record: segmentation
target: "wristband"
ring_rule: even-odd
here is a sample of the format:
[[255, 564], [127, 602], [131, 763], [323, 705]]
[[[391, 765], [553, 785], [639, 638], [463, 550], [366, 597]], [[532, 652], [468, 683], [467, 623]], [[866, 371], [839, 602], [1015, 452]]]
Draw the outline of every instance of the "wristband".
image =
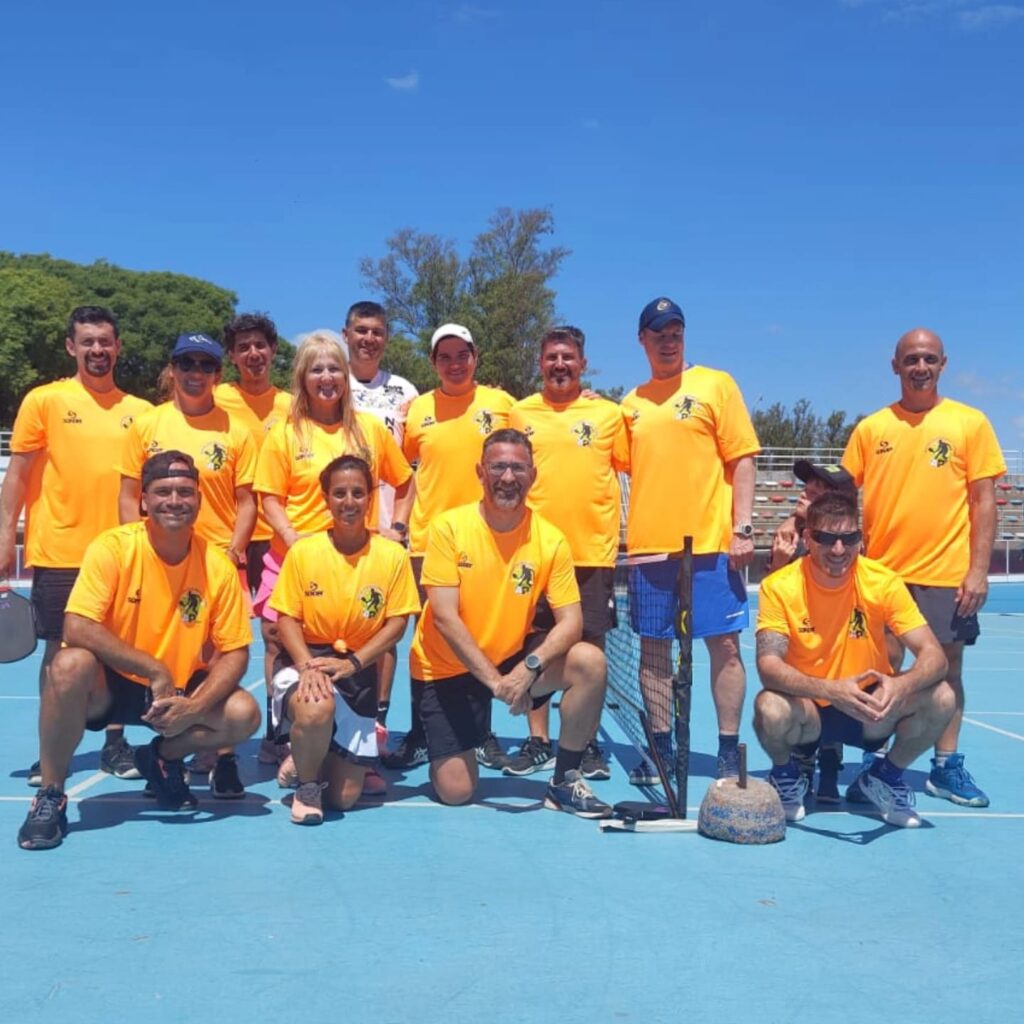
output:
[[351, 651], [347, 651], [340, 654], [340, 657], [350, 661], [354, 667], [355, 672], [361, 672], [364, 666], [361, 661], [355, 653]]
[[376, 722], [383, 727], [386, 723], [387, 716], [390, 706], [390, 701], [380, 701], [377, 706]]

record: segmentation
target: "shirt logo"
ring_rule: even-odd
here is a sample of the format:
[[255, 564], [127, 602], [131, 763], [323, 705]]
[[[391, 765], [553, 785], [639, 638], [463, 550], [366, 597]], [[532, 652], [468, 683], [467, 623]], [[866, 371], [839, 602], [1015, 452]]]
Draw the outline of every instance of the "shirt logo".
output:
[[588, 421], [579, 421], [571, 428], [573, 434], [577, 440], [577, 445], [581, 447], [590, 447], [593, 442], [594, 425]]
[[536, 569], [531, 563], [521, 562], [512, 567], [511, 580], [514, 592], [521, 595], [528, 595], [532, 590], [534, 585]]
[[954, 453], [954, 449], [950, 442], [940, 438], [935, 440], [927, 450], [930, 457], [930, 465], [935, 468], [940, 468], [946, 466]]
[[146, 446], [146, 452], [147, 456], [158, 454], [163, 450], [158, 440], [154, 439]]
[[697, 411], [701, 408], [701, 404], [695, 397], [687, 395], [672, 404], [678, 420], [687, 420]]
[[374, 619], [380, 614], [384, 607], [384, 594], [377, 586], [370, 585], [363, 588], [359, 595], [362, 618], [367, 619]]
[[307, 447], [300, 447], [296, 453], [295, 457], [296, 461], [305, 461], [312, 460], [315, 456], [313, 450]]
[[631, 414], [631, 422], [634, 424], [639, 420], [640, 416], [640, 409], [634, 409]]
[[481, 434], [487, 436], [493, 431], [493, 415], [489, 410], [483, 409], [478, 412], [474, 418], [474, 422], [478, 425]]
[[120, 427], [125, 430], [129, 428], [134, 421], [134, 417], [131, 415], [126, 415], [120, 419]]
[[388, 401], [393, 406], [399, 405], [404, 395], [404, 390], [401, 385], [385, 384], [383, 388], [384, 394]]
[[816, 632], [815, 628], [808, 617], [804, 616], [798, 628], [798, 633], [803, 634], [813, 633]]
[[891, 443], [884, 439], [880, 441], [875, 453], [877, 455], [887, 454], [893, 450]]
[[68, 410], [63, 419], [64, 424], [80, 424], [83, 422], [76, 412], [72, 410]]
[[201, 448], [201, 454], [207, 458], [207, 468], [215, 472], [221, 470], [224, 466], [227, 460], [227, 448], [218, 442], [210, 442]]
[[468, 569], [474, 567], [468, 555], [465, 551], [460, 551], [458, 556], [457, 565], [458, 568], [463, 568]]
[[533, 426], [528, 424], [524, 428], [523, 432], [528, 438], [532, 438], [535, 432]]
[[310, 581], [307, 588], [304, 591], [304, 595], [308, 597], [319, 597], [324, 596], [324, 591], [319, 586], [316, 581]]
[[196, 622], [200, 614], [204, 602], [201, 594], [195, 590], [189, 590], [178, 600], [178, 608], [183, 622], [187, 624], [191, 624]]
[[421, 428], [425, 428], [436, 424], [436, 421], [432, 415], [425, 416], [421, 422]]
[[134, 594], [128, 595], [127, 600], [129, 604], [141, 604], [141, 588], [137, 588]]
[[269, 432], [279, 421], [279, 417], [272, 416], [265, 422], [263, 426], [264, 432]]
[[852, 639], [863, 639], [867, 634], [866, 616], [863, 610], [855, 607], [851, 613], [848, 625], [848, 637]]

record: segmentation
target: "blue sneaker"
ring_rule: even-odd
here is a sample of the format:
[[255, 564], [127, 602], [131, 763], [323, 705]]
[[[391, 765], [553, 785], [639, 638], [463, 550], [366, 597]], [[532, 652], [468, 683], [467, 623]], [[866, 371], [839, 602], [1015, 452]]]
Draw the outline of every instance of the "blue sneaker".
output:
[[587, 784], [578, 770], [566, 771], [562, 784], [550, 783], [545, 794], [544, 805], [548, 809], [564, 811], [585, 818], [607, 818], [612, 816], [613, 810], [611, 806], [598, 799]]
[[[845, 798], [848, 803], [853, 803], [868, 804], [872, 802], [862, 790], [859, 784], [861, 776], [858, 776], [847, 788]], [[862, 760], [862, 774], [874, 764], [877, 756], [875, 752], [864, 752]]]
[[785, 774], [776, 774], [774, 767], [768, 776], [768, 781], [779, 795], [787, 822], [796, 822], [802, 820], [805, 816], [806, 812], [803, 800], [808, 787], [807, 777], [801, 773], [795, 775]]
[[915, 828], [921, 826], [921, 819], [915, 809], [915, 794], [902, 779], [898, 783], [890, 784], [869, 769], [862, 772], [852, 784], [850, 788], [857, 786], [869, 802], [875, 805], [883, 820], [890, 825], [907, 828]]
[[964, 754], [954, 753], [946, 757], [945, 766], [937, 767], [934, 757], [931, 762], [932, 766], [929, 777], [925, 784], [925, 791], [932, 796], [946, 799], [958, 805], [973, 807], [989, 807], [989, 798], [977, 785], [971, 775], [964, 766]]
[[[629, 771], [629, 784], [636, 786], [650, 786], [661, 785], [656, 766], [650, 756], [643, 756], [638, 764]], [[675, 758], [671, 734], [665, 734], [655, 733], [655, 740], [658, 750], [658, 754], [667, 773], [671, 774], [674, 770]]]
[[720, 753], [717, 758], [717, 779], [734, 778], [739, 777], [739, 755], [737, 750], [732, 750], [724, 753]]

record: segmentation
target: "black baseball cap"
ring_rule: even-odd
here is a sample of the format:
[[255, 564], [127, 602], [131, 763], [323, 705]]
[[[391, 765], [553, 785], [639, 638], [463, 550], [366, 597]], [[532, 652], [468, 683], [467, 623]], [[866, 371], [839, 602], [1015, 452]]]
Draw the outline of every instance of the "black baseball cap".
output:
[[796, 460], [793, 465], [793, 472], [797, 478], [806, 483], [813, 478], [823, 482], [829, 488], [855, 494], [856, 490], [853, 478], [850, 473], [838, 464], [815, 464], [808, 460]]

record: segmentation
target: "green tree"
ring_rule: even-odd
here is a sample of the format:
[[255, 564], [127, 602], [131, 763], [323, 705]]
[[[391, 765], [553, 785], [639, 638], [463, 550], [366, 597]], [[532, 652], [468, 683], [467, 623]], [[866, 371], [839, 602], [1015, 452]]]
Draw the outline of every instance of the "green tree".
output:
[[823, 420], [813, 412], [810, 400], [803, 398], [796, 402], [791, 410], [781, 403], [774, 403], [765, 410], [754, 410], [752, 420], [762, 447], [809, 449], [807, 450], [844, 448], [857, 420], [848, 421], [845, 411], [834, 410]]
[[[501, 208], [491, 217], [487, 229], [476, 237], [466, 258], [460, 257], [454, 241], [404, 228], [387, 240], [387, 254], [380, 258], [365, 257], [359, 264], [364, 282], [380, 296], [397, 331], [385, 360], [387, 367], [408, 377], [419, 386], [433, 387], [436, 380], [428, 359], [430, 335], [437, 326], [447, 321], [461, 322], [472, 331], [479, 351], [478, 380], [500, 385], [519, 398], [535, 390], [538, 383], [536, 343], [545, 326], [553, 321], [555, 293], [549, 285], [569, 250], [544, 244], [555, 228], [549, 209], [515, 210]], [[395, 344], [400, 338], [409, 344]]]

